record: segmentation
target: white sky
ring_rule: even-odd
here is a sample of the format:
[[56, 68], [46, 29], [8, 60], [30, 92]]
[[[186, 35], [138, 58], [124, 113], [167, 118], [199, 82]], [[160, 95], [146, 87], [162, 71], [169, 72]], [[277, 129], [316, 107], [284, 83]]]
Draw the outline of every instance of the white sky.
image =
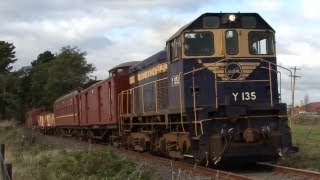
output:
[[[320, 101], [320, 74], [318, 70], [320, 66], [320, 30], [320, 14], [318, 10], [320, 6], [320, 1], [314, 0], [231, 0], [227, 1], [221, 0], [205, 0], [201, 1], [187, 0], [138, 0], [134, 1], [120, 0], [93, 0], [89, 1], [83, 0], [72, 1], [58, 0], [50, 0], [46, 1], [36, 0], [22, 1], [18, 0], [0, 1], [0, 39], [12, 43], [16, 46], [16, 53], [18, 60], [15, 64], [15, 69], [30, 65], [31, 61], [37, 58], [37, 55], [47, 50], [56, 52], [62, 47], [68, 45], [77, 46], [82, 50], [88, 52], [87, 61], [94, 64], [98, 70], [94, 73], [100, 79], [107, 77], [107, 70], [120, 63], [128, 61], [142, 60], [165, 47], [165, 41], [182, 26], [206, 12], [258, 12], [276, 31], [277, 51], [279, 64], [289, 68], [295, 66], [301, 69], [297, 74], [303, 77], [297, 80], [296, 105], [308, 93], [310, 102]], [[288, 103], [291, 96], [288, 90], [289, 86], [288, 81], [284, 81], [283, 99]]]

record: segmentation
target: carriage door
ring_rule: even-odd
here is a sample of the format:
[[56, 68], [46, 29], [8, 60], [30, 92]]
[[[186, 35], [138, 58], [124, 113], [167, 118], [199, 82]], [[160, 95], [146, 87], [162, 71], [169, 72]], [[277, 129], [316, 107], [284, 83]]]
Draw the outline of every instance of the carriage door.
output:
[[111, 82], [112, 81], [108, 82], [108, 93], [109, 107], [109, 116], [111, 122], [112, 120], [112, 93]]
[[85, 110], [86, 122], [88, 125], [88, 109], [89, 111], [88, 102], [88, 92], [86, 92], [85, 95], [85, 103], [84, 107], [85, 105]]
[[98, 121], [101, 122], [102, 121], [101, 116], [102, 118], [101, 112], [102, 114], [102, 107], [103, 105], [101, 101], [101, 86], [99, 86], [97, 90], [98, 91], [97, 94], [98, 102], [97, 100], [98, 104]]

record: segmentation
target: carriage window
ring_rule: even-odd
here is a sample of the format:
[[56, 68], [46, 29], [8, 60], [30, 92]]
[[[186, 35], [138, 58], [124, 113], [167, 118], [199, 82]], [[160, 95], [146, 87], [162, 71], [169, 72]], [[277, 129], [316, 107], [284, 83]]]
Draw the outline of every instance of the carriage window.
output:
[[185, 33], [184, 36], [184, 51], [185, 55], [190, 56], [205, 56], [212, 55], [214, 52], [214, 37], [212, 33], [210, 32], [192, 32], [188, 33]]
[[250, 33], [249, 31], [248, 37], [249, 53], [254, 55], [258, 54], [264, 54], [269, 55], [274, 54], [275, 50], [274, 34], [272, 32], [268, 31], [251, 31]]
[[118, 70], [117, 68], [117, 73], [120, 73], [124, 71], [122, 70], [124, 69], [120, 68]]
[[225, 36], [226, 46], [226, 50], [228, 54], [232, 55], [237, 54], [239, 50], [238, 43], [238, 36], [237, 31], [233, 30], [229, 30], [227, 31], [226, 32]]
[[114, 70], [112, 71], [110, 71], [109, 74], [110, 78], [112, 76], [114, 76], [116, 75], [116, 71]]

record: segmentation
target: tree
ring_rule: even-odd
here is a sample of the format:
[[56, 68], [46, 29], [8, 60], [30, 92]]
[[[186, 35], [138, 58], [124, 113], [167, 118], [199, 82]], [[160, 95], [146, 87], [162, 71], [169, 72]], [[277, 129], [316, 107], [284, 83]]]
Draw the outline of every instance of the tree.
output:
[[4, 108], [5, 110], [3, 116], [6, 119], [14, 118], [17, 119], [22, 119], [24, 116], [24, 108], [26, 103], [25, 99], [25, 95], [27, 95], [29, 91], [25, 88], [24, 88], [26, 84], [27, 83], [23, 82], [22, 71], [18, 70], [20, 71], [10, 72], [7, 76], [7, 82], [8, 82], [7, 86], [7, 90], [6, 92], [2, 94], [4, 104]]
[[55, 59], [55, 55], [50, 52], [52, 51], [46, 51], [38, 55], [38, 58], [32, 62], [31, 63], [32, 67], [36, 67], [35, 66], [48, 63]]
[[[33, 61], [31, 66], [21, 68], [18, 71], [10, 72], [11, 68], [7, 62], [7, 68], [3, 68], [2, 71], [5, 79], [0, 83], [0, 119], [9, 119], [13, 117], [18, 120], [24, 120], [24, 113], [34, 107], [43, 107], [50, 110], [54, 101], [60, 96], [80, 87], [84, 84], [89, 81], [89, 74], [95, 69], [92, 64], [87, 64], [85, 56], [87, 54], [76, 47], [65, 46], [55, 55], [49, 51], [46, 51], [38, 55], [37, 59]], [[15, 62], [14, 58], [11, 62]], [[11, 45], [10, 47], [15, 47]], [[9, 56], [13, 58], [14, 56]]]
[[47, 92], [43, 90], [47, 83], [49, 70], [51, 67], [55, 58], [56, 58], [54, 54], [49, 51], [46, 51], [38, 55], [38, 58], [31, 63], [32, 67], [31, 66], [30, 77], [31, 83], [30, 81], [31, 98], [32, 96], [31, 101], [32, 107], [39, 107], [44, 106], [44, 105], [46, 101], [46, 96]]
[[8, 66], [13, 63], [17, 60], [15, 57], [15, 50], [14, 52], [15, 46], [11, 43], [9, 43], [4, 41], [0, 41], [0, 74], [4, 74], [10, 72], [12, 68], [12, 66]]
[[9, 73], [10, 72], [12, 68], [13, 67], [9, 65], [13, 63], [17, 60], [15, 57], [15, 50], [14, 52], [15, 46], [11, 43], [9, 43], [4, 41], [0, 41], [0, 88], [0, 119], [1, 119], [5, 118], [6, 114], [6, 110], [8, 103], [10, 100], [10, 98], [14, 98], [9, 94], [11, 93], [7, 93], [7, 87], [9, 87], [7, 84], [12, 82], [8, 79]]
[[48, 79], [46, 84], [44, 88], [47, 93], [44, 97], [45, 99], [44, 105], [48, 108], [52, 106], [53, 103], [57, 98], [70, 91], [78, 88], [84, 84], [89, 81], [89, 73], [93, 72], [95, 69], [93, 65], [86, 62], [86, 53], [75, 47], [65, 46], [67, 47], [63, 47], [57, 55], [55, 61], [53, 61], [48, 72]]

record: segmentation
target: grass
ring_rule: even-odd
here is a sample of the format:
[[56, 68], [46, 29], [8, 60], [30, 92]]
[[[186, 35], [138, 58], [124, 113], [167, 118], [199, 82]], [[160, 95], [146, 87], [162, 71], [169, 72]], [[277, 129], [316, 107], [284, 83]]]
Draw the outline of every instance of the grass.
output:
[[150, 172], [140, 169], [136, 161], [119, 155], [112, 151], [101, 149], [102, 150], [90, 151], [73, 151], [69, 152], [61, 150], [45, 151], [37, 154], [25, 153], [19, 158], [20, 162], [18, 168], [19, 169], [18, 173], [22, 179], [32, 179], [32, 178], [41, 180], [44, 179], [59, 179], [63, 180], [76, 179], [82, 180], [89, 179], [151, 179], [152, 175]]
[[310, 146], [312, 147], [316, 146], [320, 144], [320, 126], [310, 125], [299, 125], [295, 124], [291, 126], [292, 131], [292, 135], [293, 143], [299, 146], [301, 147], [299, 148], [304, 148], [304, 146], [312, 145]]
[[318, 120], [314, 117], [308, 117], [304, 115], [302, 116], [297, 116], [292, 119], [293, 123], [291, 127], [292, 135], [293, 145], [298, 146], [300, 150], [298, 153], [289, 155], [285, 159], [280, 161], [278, 164], [292, 167], [305, 169], [317, 171], [320, 171], [320, 150], [319, 152], [320, 144], [320, 124], [318, 124]]
[[120, 179], [159, 179], [149, 170], [145, 168], [141, 168], [138, 161], [135, 159], [126, 157], [118, 154], [114, 149], [106, 147], [101, 149], [93, 150], [70, 150], [58, 149], [52, 146], [35, 144], [31, 144], [24, 142], [28, 137], [21, 138], [26, 135], [26, 129], [10, 127], [0, 127], [0, 142], [6, 144], [6, 148], [11, 149], [13, 168], [14, 166], [14, 179], [34, 180], [68, 180], [77, 179], [81, 180]]

